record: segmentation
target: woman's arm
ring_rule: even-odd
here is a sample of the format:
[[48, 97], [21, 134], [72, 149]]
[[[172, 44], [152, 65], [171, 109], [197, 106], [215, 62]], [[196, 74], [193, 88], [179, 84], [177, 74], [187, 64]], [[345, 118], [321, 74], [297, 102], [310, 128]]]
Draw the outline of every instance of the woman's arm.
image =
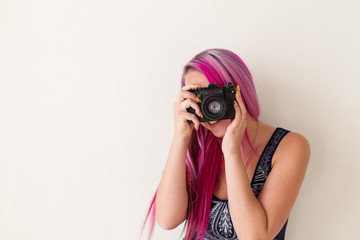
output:
[[175, 228], [185, 220], [188, 202], [188, 196], [186, 186], [186, 152], [190, 137], [191, 136], [182, 136], [174, 135], [169, 154], [157, 192], [156, 201], [156, 219], [158, 223], [163, 229], [168, 230]]
[[301, 186], [307, 167], [310, 156], [310, 146], [306, 138], [299, 134], [290, 131], [282, 140], [275, 151], [276, 155], [272, 169], [257, 199], [252, 190], [241, 156], [241, 143], [247, 123], [246, 119], [247, 111], [241, 97], [239, 85], [237, 86], [236, 101], [234, 102], [235, 114], [235, 118], [227, 128], [222, 143], [222, 149], [224, 154], [225, 164], [225, 172], [227, 185], [229, 209], [236, 233], [239, 239], [253, 240], [258, 240], [273, 239], [281, 229], [289, 215]]
[[[187, 211], [188, 201], [188, 196], [186, 186], [186, 154], [188, 145], [194, 129], [198, 130], [200, 125], [200, 121], [195, 115], [203, 117], [200, 108], [197, 104], [198, 100], [196, 95], [188, 91], [188, 90], [200, 87], [199, 85], [188, 84], [184, 86], [179, 92], [176, 100], [174, 104], [174, 123], [175, 121], [174, 135], [165, 167], [157, 192], [156, 199], [156, 219], [159, 225], [164, 229], [169, 230], [176, 227], [185, 220]], [[196, 115], [187, 111], [190, 106], [196, 111]], [[192, 121], [191, 125], [188, 123], [188, 119]]]
[[277, 150], [277, 158], [272, 169], [258, 198], [256, 198], [253, 192], [240, 154], [236, 152], [227, 153], [225, 157], [225, 169], [228, 192], [229, 206], [230, 211], [235, 230], [239, 239], [244, 239], [249, 240], [254, 239], [258, 240], [273, 239], [281, 229], [290, 213], [299, 191], [304, 178], [310, 156], [310, 146], [307, 140], [301, 135], [293, 132], [289, 132], [280, 143]]

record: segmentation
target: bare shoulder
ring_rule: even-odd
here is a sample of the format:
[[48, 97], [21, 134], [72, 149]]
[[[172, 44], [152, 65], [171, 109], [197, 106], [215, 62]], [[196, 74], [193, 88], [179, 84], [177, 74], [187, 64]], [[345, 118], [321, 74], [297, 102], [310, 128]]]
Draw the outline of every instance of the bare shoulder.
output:
[[308, 140], [303, 135], [291, 131], [284, 136], [280, 142], [273, 156], [273, 163], [275, 161], [263, 188], [258, 198], [264, 209], [267, 220], [268, 231], [272, 236], [271, 240], [281, 229], [289, 215], [297, 197], [307, 169], [310, 155], [310, 145]]
[[273, 158], [273, 163], [281, 161], [285, 161], [290, 158], [301, 162], [298, 163], [301, 164], [307, 165], [308, 161], [309, 161], [310, 155], [311, 150], [309, 141], [304, 136], [299, 133], [290, 131], [292, 132], [287, 133], [284, 137], [280, 142], [276, 151]]

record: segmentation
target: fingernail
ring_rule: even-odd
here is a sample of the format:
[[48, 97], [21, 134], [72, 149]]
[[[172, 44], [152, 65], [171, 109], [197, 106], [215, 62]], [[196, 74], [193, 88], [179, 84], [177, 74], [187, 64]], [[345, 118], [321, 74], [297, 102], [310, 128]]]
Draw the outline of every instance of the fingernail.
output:
[[202, 113], [200, 113], [201, 118], [204, 118]]
[[238, 107], [238, 104], [235, 100], [234, 102]]
[[200, 98], [196, 97], [196, 100], [200, 103], [202, 103], [202, 100]]
[[237, 89], [240, 93], [240, 88], [238, 84], [237, 87]]
[[197, 132], [198, 130], [198, 128], [194, 128], [196, 129]]
[[196, 85], [195, 83], [195, 87], [196, 86], [200, 88], [202, 87], [200, 85]]

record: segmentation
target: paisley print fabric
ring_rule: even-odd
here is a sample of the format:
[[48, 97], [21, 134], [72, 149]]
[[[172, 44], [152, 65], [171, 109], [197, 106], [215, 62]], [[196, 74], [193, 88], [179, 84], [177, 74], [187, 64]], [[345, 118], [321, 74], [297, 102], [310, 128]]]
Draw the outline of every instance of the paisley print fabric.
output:
[[[211, 204], [211, 208], [207, 230], [204, 237], [204, 240], [214, 240], [229, 239], [234, 240], [238, 239], [232, 222], [228, 204], [228, 200], [222, 200], [213, 195]], [[254, 176], [251, 182], [251, 186], [255, 196], [258, 197], [271, 170], [271, 161], [277, 147], [284, 136], [291, 131], [278, 127], [273, 133], [262, 153], [256, 167], [255, 171]], [[288, 219], [279, 233], [274, 240], [284, 240], [286, 227]], [[195, 240], [196, 232], [192, 239]]]

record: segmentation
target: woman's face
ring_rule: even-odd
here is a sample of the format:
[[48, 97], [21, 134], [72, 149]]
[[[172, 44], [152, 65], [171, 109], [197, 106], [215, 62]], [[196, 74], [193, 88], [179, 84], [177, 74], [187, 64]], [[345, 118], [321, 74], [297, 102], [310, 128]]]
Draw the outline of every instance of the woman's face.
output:
[[[202, 88], [204, 87], [208, 87], [209, 83], [209, 82], [204, 74], [196, 70], [188, 70], [185, 76], [185, 85], [194, 84], [198, 85]], [[218, 121], [214, 124], [213, 125], [208, 122], [200, 122], [201, 125], [211, 131], [216, 137], [223, 138], [224, 135], [227, 127], [231, 122], [228, 118], [224, 120], [220, 120]]]

